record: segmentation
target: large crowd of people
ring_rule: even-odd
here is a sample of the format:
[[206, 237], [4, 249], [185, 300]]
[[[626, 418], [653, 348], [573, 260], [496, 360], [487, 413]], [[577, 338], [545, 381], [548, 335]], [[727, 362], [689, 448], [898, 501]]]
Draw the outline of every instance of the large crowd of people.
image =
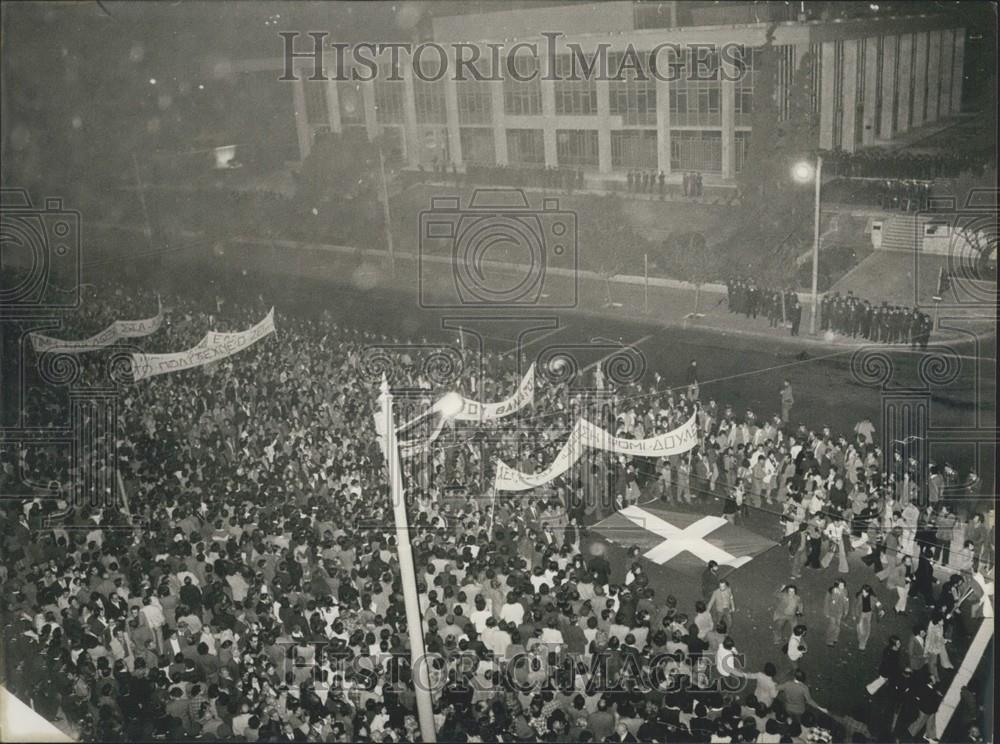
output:
[[[405, 461], [413, 549], [439, 741], [681, 741], [754, 742], [889, 741], [923, 733], [956, 660], [945, 649], [960, 643], [978, 606], [963, 594], [974, 572], [991, 572], [994, 538], [991, 516], [970, 512], [961, 497], [975, 481], [882, 450], [869, 421], [844, 434], [796, 423], [790, 391], [781, 395], [782, 416], [760, 416], [702, 397], [696, 364], [684, 381], [610, 380], [616, 405], [597, 408], [572, 394], [560, 370], [541, 370], [534, 406], [489, 427], [450, 424], [425, 454]], [[49, 720], [60, 721], [84, 741], [420, 741], [386, 476], [372, 419], [383, 372], [394, 386], [425, 392], [397, 400], [397, 419], [408, 420], [449, 387], [483, 400], [499, 400], [512, 392], [528, 360], [451, 350], [457, 372], [445, 379], [436, 350], [385, 349], [398, 341], [339, 326], [329, 318], [281, 314], [276, 334], [211, 367], [164, 375], [125, 388], [115, 440], [132, 523], [122, 529], [110, 502], [88, 499], [59, 453], [44, 445], [1, 448], [0, 488], [11, 495], [29, 483], [68, 483], [57, 499], [36, 494], [0, 502], [2, 604], [7, 685]], [[690, 504], [740, 522], [751, 507], [772, 512], [773, 528], [789, 552], [790, 578], [774, 599], [772, 661], [750, 670], [735, 662], [752, 631], [738, 592], [711, 562], [705, 569], [700, 601], [681, 607], [668, 586], [652, 585], [634, 548], [624, 566], [583, 548], [590, 524], [643, 498]], [[533, 492], [488, 497], [494, 457], [531, 472], [552, 461], [576, 415], [584, 412], [622, 437], [642, 438], [673, 429], [696, 413], [699, 444], [687, 454], [656, 460], [590, 451], [568, 474]], [[811, 684], [801, 661], [814, 634], [836, 645], [842, 629], [858, 643], [885, 646], [867, 708], [841, 710], [837, 700]], [[164, 296], [171, 322], [141, 343], [148, 352], [190, 348], [209, 330], [249, 328], [271, 306], [265, 300], [204, 302]], [[151, 291], [101, 285], [65, 331], [84, 335], [156, 302]], [[68, 414], [63, 389], [35, 384], [26, 391], [24, 418], [35, 426], [60, 426]], [[914, 613], [911, 633], [893, 637], [873, 623], [890, 609]], [[796, 584], [809, 581], [832, 584], [824, 607], [803, 607]], [[100, 378], [102, 352], [81, 357], [83, 382]], [[490, 375], [479, 383], [469, 373], [480, 360]], [[954, 577], [934, 584], [934, 566]], [[877, 574], [848, 560], [859, 553]]]

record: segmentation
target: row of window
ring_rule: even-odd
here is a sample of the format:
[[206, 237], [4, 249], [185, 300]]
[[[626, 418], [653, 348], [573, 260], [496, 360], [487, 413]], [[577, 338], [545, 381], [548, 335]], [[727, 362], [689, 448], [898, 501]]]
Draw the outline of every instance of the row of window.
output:
[[[717, 54], [706, 59], [687, 59], [683, 70], [670, 85], [669, 107], [675, 123], [682, 126], [697, 125], [718, 126], [721, 122], [721, 87]], [[609, 80], [609, 113], [621, 117], [626, 126], [655, 125], [657, 105], [656, 81], [647, 56], [626, 58], [622, 52], [609, 52], [607, 69], [617, 74], [620, 69], [622, 80]], [[542, 116], [541, 84], [538, 78], [538, 61], [530, 57], [519, 57], [514, 65], [519, 76], [534, 78], [523, 82], [508, 76], [502, 83], [504, 112], [511, 116]], [[554, 83], [555, 114], [560, 115], [596, 115], [598, 111], [597, 81], [591, 76], [581, 80], [559, 80]], [[461, 124], [489, 124], [493, 115], [492, 85], [474, 80], [456, 81], [458, 115]], [[382, 124], [404, 123], [404, 82], [389, 80], [391, 68], [384, 64], [374, 85], [376, 118]], [[445, 81], [429, 82], [414, 78], [414, 93], [417, 123], [446, 123]], [[743, 124], [746, 116], [751, 113], [755, 70], [755, 50], [747, 50], [737, 57], [737, 67], [743, 72], [736, 84], [736, 104], [737, 124]], [[326, 122], [325, 83], [306, 81], [305, 86], [307, 115], [310, 123]], [[364, 119], [359, 86], [342, 84], [340, 96], [354, 99], [350, 112], [340, 111], [354, 122]], [[572, 75], [575, 63], [570, 55], [560, 55], [556, 60], [558, 74], [563, 78]], [[700, 80], [688, 79], [697, 70]]]
[[[708, 130], [673, 130], [670, 137], [671, 170], [690, 170], [711, 173], [722, 173], [722, 145], [721, 132]], [[611, 131], [611, 165], [614, 170], [654, 169], [658, 160], [658, 137], [655, 129], [636, 129]], [[596, 168], [599, 164], [599, 142], [597, 130], [556, 130], [556, 156], [558, 165], [567, 167]], [[541, 166], [545, 164], [544, 137], [542, 129], [507, 129], [505, 133], [508, 163], [513, 166]], [[463, 160], [468, 163], [491, 165], [497, 162], [494, 137], [491, 129], [479, 127], [461, 127], [460, 134]], [[742, 171], [749, 146], [750, 131], [735, 132], [734, 165], [736, 172]]]

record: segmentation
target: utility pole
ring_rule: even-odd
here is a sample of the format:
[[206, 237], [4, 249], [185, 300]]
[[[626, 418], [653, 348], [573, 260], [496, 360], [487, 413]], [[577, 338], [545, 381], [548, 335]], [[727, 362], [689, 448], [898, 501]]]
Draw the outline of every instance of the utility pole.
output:
[[383, 374], [380, 400], [381, 408], [380, 415], [376, 414], [376, 424], [387, 466], [396, 532], [397, 551], [410, 647], [412, 676], [422, 741], [429, 743], [436, 742], [436, 737], [428, 662], [425, 651], [417, 585], [410, 538], [393, 410], [393, 397], [390, 391], [387, 379]]
[[817, 155], [815, 174], [814, 234], [812, 276], [812, 310], [810, 322], [810, 334], [814, 335], [816, 331], [818, 311], [818, 278], [820, 234], [821, 200], [821, 186], [823, 159], [821, 155]]

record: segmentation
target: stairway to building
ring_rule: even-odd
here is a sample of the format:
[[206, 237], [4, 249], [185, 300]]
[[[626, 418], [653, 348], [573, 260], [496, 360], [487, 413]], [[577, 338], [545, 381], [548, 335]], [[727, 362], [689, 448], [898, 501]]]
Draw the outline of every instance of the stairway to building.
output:
[[929, 217], [913, 214], [894, 214], [883, 222], [881, 250], [913, 252], [922, 250], [923, 244], [924, 225], [929, 221]]

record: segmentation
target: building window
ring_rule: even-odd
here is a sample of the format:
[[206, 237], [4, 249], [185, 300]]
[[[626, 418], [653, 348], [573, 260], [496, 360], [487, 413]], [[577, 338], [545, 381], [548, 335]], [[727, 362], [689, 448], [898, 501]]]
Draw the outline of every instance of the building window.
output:
[[822, 45], [814, 43], [810, 45], [812, 68], [812, 73], [811, 77], [812, 81], [811, 102], [812, 112], [817, 115], [820, 110], [820, 100], [823, 81], [822, 80]]
[[328, 113], [326, 107], [326, 97], [325, 93], [327, 81], [317, 81], [303, 80], [303, 87], [307, 122], [310, 124], [328, 124]]
[[445, 96], [445, 79], [430, 80], [438, 71], [437, 62], [423, 59], [420, 64], [420, 76], [415, 69], [412, 73], [416, 118], [417, 124], [443, 124], [447, 123]]
[[917, 45], [915, 36], [911, 36], [910, 51], [910, 57], [908, 61], [910, 73], [909, 78], [908, 101], [908, 106], [907, 129], [912, 128], [915, 116], [914, 105], [916, 86], [916, 74], [915, 74], [917, 54]]
[[578, 166], [597, 167], [599, 162], [598, 151], [598, 130], [557, 130], [556, 136], [557, 146], [557, 160], [559, 166]]
[[708, 173], [721, 173], [722, 156], [721, 137], [721, 131], [712, 131], [671, 130], [671, 171], [692, 171]]
[[884, 37], [879, 35], [876, 45], [876, 92], [874, 97], [875, 105], [874, 119], [876, 135], [878, 137], [882, 137], [882, 114], [883, 106], [882, 102], [884, 87], [884, 56], [885, 50]]
[[545, 161], [543, 133], [541, 129], [508, 129], [506, 132], [508, 152], [508, 162], [512, 165], [544, 165]]
[[381, 126], [380, 129], [382, 148], [383, 153], [387, 163], [396, 165], [403, 162], [405, 156], [404, 135], [404, 131], [402, 126]]
[[656, 124], [656, 81], [650, 68], [648, 55], [638, 55], [642, 72], [641, 76], [631, 65], [622, 71], [621, 79], [615, 79], [624, 57], [622, 52], [611, 52], [608, 56], [608, 74], [612, 78], [609, 83], [610, 104], [609, 109], [611, 116], [621, 116], [625, 126]]
[[832, 104], [833, 110], [832, 145], [833, 149], [841, 149], [842, 141], [842, 130], [844, 109], [843, 105], [844, 61], [844, 41], [836, 41], [834, 45], [833, 96]]
[[790, 114], [791, 97], [795, 76], [798, 72], [795, 68], [795, 50], [793, 45], [782, 45], [777, 47], [778, 59], [778, 80], [780, 115], [780, 120], [784, 121], [788, 119]]
[[460, 140], [462, 151], [462, 158], [464, 162], [469, 164], [492, 165], [496, 163], [494, 136], [492, 128], [478, 127], [460, 127]]
[[[572, 55], [558, 55], [556, 59], [556, 73], [559, 78], [554, 82], [555, 96], [555, 112], [559, 115], [597, 115], [597, 107], [596, 73], [579, 80], [566, 79], [574, 75], [574, 68]], [[584, 77], [583, 70], [577, 70], [577, 77]]]
[[688, 52], [683, 68], [678, 70], [678, 79], [670, 84], [670, 101], [671, 123], [680, 126], [721, 126], [721, 84], [719, 80], [718, 54], [714, 53], [707, 60], [697, 61], [693, 52]]
[[611, 132], [611, 152], [612, 168], [625, 170], [637, 168], [648, 169], [658, 167], [657, 136], [656, 130], [624, 130]]
[[533, 79], [522, 82], [516, 79], [505, 69], [503, 82], [504, 100], [504, 110], [506, 114], [515, 115], [540, 115], [542, 111], [541, 100], [540, 75], [537, 61], [534, 57], [527, 55], [518, 55], [513, 62], [518, 75], [523, 78], [534, 75]]
[[753, 111], [753, 95], [757, 72], [756, 71], [760, 64], [760, 57], [761, 51], [753, 48], [740, 47], [737, 52], [735, 65], [738, 78], [735, 84], [735, 124], [749, 126]]
[[738, 131], [734, 133], [734, 168], [736, 173], [742, 172], [749, 153], [751, 131]]
[[379, 76], [374, 82], [374, 93], [376, 113], [376, 120], [381, 124], [400, 124], [405, 121], [404, 106], [404, 82], [400, 80], [394, 81], [388, 79], [391, 73], [391, 65], [382, 63], [379, 67]]
[[338, 88], [338, 101], [342, 125], [346, 127], [354, 124], [363, 125], [365, 121], [365, 111], [361, 83], [337, 82]]

